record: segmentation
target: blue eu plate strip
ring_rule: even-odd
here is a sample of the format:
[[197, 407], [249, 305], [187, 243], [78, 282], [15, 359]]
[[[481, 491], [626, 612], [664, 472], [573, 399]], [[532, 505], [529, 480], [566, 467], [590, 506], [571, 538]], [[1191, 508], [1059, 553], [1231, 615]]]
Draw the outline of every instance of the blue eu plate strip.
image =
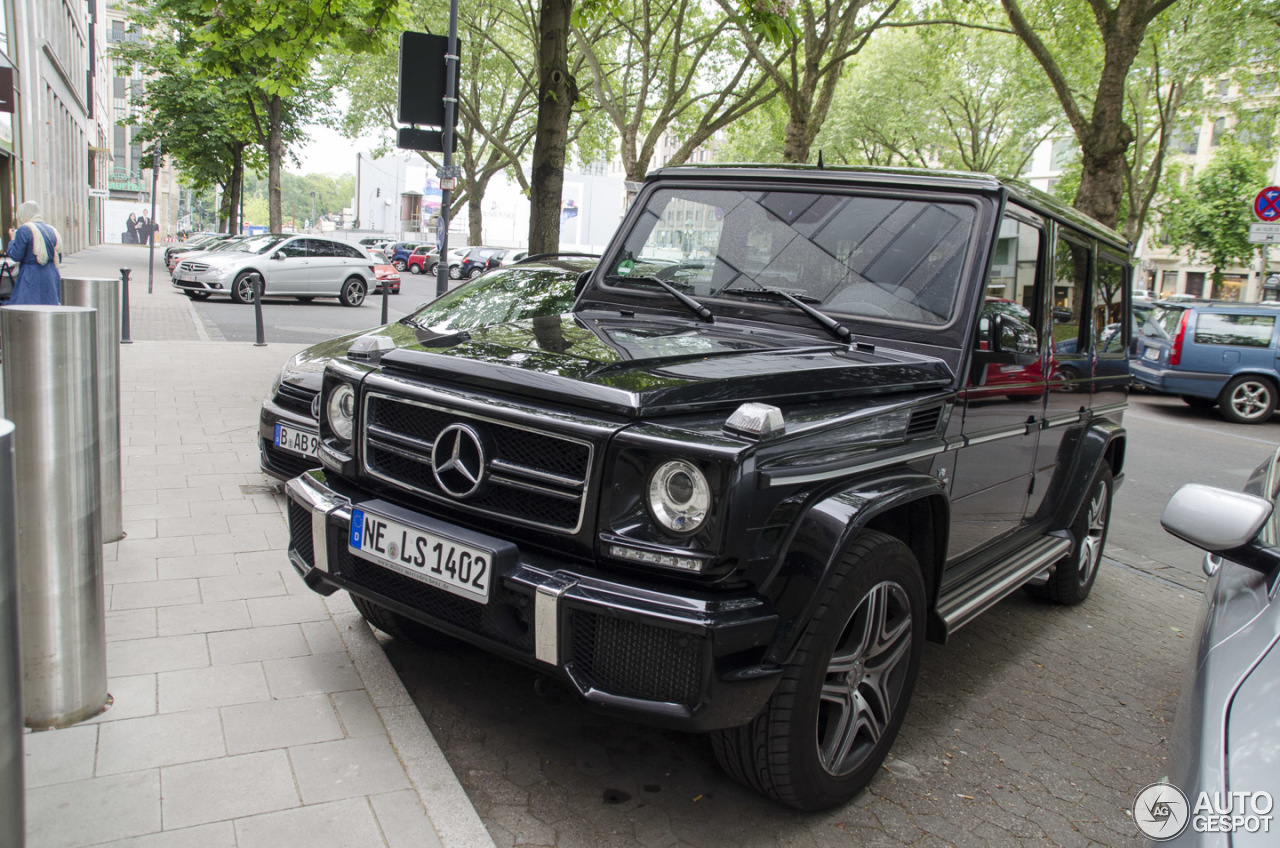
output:
[[362, 509], [353, 509], [350, 530], [350, 547], [357, 549], [362, 549], [362, 540], [364, 519], [365, 515]]

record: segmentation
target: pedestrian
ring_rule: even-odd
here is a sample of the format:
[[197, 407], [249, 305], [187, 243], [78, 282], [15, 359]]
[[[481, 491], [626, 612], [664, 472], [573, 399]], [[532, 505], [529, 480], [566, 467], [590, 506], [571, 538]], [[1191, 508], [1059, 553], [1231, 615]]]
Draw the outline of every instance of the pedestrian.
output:
[[15, 230], [11, 230], [6, 255], [19, 263], [16, 283], [8, 305], [29, 304], [60, 305], [60, 274], [58, 270], [60, 239], [56, 229], [43, 221], [38, 204], [33, 201], [26, 201], [19, 206], [16, 219], [19, 225]]

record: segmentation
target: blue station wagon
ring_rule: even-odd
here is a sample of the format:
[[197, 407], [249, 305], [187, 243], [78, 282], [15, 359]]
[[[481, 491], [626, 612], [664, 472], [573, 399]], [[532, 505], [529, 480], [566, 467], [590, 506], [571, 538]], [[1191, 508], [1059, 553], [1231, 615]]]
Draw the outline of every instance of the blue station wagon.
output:
[[1201, 409], [1217, 405], [1224, 418], [1235, 423], [1258, 424], [1269, 420], [1280, 396], [1280, 374], [1277, 370], [1278, 345], [1277, 326], [1280, 308], [1274, 305], [1206, 302], [1191, 304], [1163, 304], [1147, 320], [1142, 329], [1139, 355], [1131, 364], [1131, 374], [1138, 384], [1156, 391], [1179, 395], [1187, 404]]

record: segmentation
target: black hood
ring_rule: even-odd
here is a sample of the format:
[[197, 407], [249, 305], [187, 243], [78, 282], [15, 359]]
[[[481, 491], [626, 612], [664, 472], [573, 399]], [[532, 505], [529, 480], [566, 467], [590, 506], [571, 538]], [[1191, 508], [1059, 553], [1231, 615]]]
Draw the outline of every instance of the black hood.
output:
[[777, 333], [725, 322], [711, 325], [670, 320], [649, 320], [568, 313], [493, 326], [423, 343], [404, 344], [382, 356], [382, 366], [445, 382], [465, 381], [468, 385], [630, 416], [731, 407], [753, 399], [778, 404], [793, 400], [814, 400], [845, 396], [866, 396], [941, 388], [953, 382], [952, 372], [941, 360], [889, 350], [825, 343], [801, 334]]

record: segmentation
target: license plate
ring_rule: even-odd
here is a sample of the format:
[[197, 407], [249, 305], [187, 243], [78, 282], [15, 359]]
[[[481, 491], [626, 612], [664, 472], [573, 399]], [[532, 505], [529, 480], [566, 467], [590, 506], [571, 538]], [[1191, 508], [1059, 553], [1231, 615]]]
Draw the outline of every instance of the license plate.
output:
[[317, 433], [304, 430], [278, 423], [275, 426], [274, 442], [275, 446], [294, 453], [306, 456], [315, 457], [317, 453], [319, 438]]
[[1147, 347], [1144, 351], [1143, 356], [1144, 360], [1151, 361], [1157, 361], [1160, 356], [1160, 349], [1152, 347]]
[[349, 541], [349, 551], [400, 573], [456, 595], [483, 603], [488, 600], [493, 568], [494, 552], [473, 546], [357, 508], [353, 509]]

